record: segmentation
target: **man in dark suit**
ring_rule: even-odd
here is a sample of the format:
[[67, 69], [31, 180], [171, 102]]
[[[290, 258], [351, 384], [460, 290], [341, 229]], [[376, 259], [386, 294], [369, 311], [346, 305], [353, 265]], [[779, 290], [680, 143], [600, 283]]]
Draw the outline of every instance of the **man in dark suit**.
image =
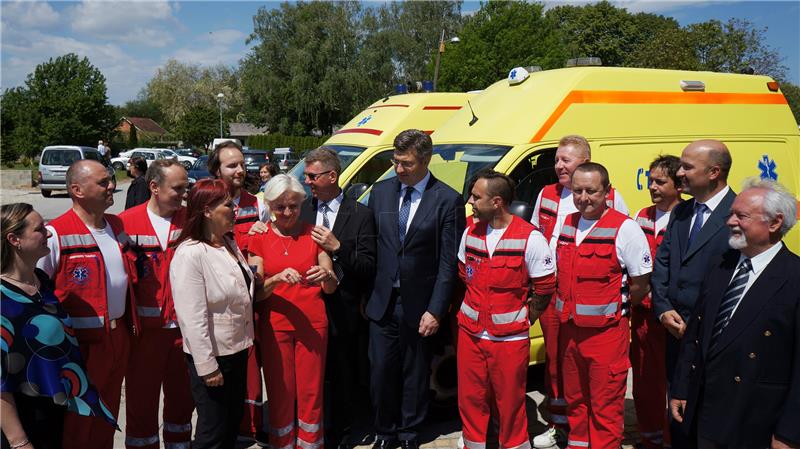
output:
[[[732, 163], [729, 151], [723, 143], [715, 140], [699, 140], [688, 145], [683, 151], [681, 157], [681, 166], [677, 173], [681, 183], [682, 192], [692, 195], [693, 199], [677, 205], [673, 210], [662, 243], [657, 250], [651, 282], [652, 305], [656, 316], [668, 332], [666, 344], [666, 365], [668, 382], [672, 381], [680, 341], [686, 329], [686, 324], [698, 297], [700, 284], [708, 271], [709, 263], [728, 249], [729, 231], [725, 221], [736, 194], [727, 186], [727, 179]], [[694, 442], [686, 439], [679, 427], [671, 422], [670, 432], [674, 449], [694, 448]]]
[[301, 208], [301, 220], [315, 226], [311, 237], [333, 258], [334, 270], [340, 283], [335, 293], [324, 296], [329, 320], [329, 336], [326, 371], [328, 383], [325, 391], [326, 411], [326, 447], [346, 449], [354, 445], [348, 436], [353, 419], [353, 406], [359, 396], [357, 368], [360, 364], [359, 329], [364, 329], [360, 308], [366, 301], [375, 272], [375, 258], [376, 254], [374, 217], [371, 210], [353, 199], [344, 196], [338, 184], [341, 164], [336, 151], [325, 147], [320, 147], [308, 153], [305, 158], [305, 182], [311, 189], [312, 197], [305, 200]]
[[702, 284], [700, 300], [681, 344], [681, 351], [672, 388], [671, 412], [675, 420], [683, 423], [685, 428], [695, 434], [699, 449], [768, 448], [800, 448], [800, 276], [800, 258], [785, 247], [781, 239], [796, 222], [797, 209], [795, 197], [773, 181], [754, 181], [735, 199], [727, 223], [731, 232], [729, 243], [732, 249], [718, 259]]
[[395, 138], [393, 161], [397, 177], [374, 184], [369, 201], [377, 226], [377, 270], [373, 290], [365, 310], [370, 322], [371, 389], [374, 406], [376, 435], [375, 449], [390, 449], [400, 442], [402, 449], [417, 449], [417, 428], [426, 417], [429, 397], [429, 375], [431, 356], [430, 337], [438, 331], [441, 320], [448, 311], [454, 286], [457, 281], [457, 247], [465, 226], [463, 199], [456, 191], [434, 177], [428, 169], [432, 154], [432, 141], [428, 135], [418, 130], [405, 130]]

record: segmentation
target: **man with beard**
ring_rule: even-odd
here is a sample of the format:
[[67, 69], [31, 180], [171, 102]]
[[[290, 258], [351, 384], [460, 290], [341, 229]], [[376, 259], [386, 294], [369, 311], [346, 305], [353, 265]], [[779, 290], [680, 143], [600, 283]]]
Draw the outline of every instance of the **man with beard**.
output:
[[746, 448], [800, 448], [800, 300], [800, 258], [786, 248], [780, 239], [796, 224], [797, 210], [796, 199], [780, 185], [772, 181], [756, 180], [749, 183], [733, 202], [727, 224], [731, 234], [728, 243], [732, 249], [716, 259], [700, 288], [700, 299], [681, 344], [681, 352], [672, 386], [671, 412], [676, 422], [681, 422], [701, 449]]
[[[714, 140], [698, 140], [688, 145], [683, 151], [681, 157], [681, 166], [677, 174], [681, 181], [682, 192], [692, 195], [693, 199], [682, 203], [674, 208], [663, 240], [657, 251], [652, 279], [652, 303], [654, 312], [668, 332], [666, 344], [666, 366], [668, 384], [672, 381], [680, 341], [686, 329], [686, 323], [698, 298], [700, 285], [708, 271], [709, 263], [728, 249], [729, 229], [724, 223], [736, 194], [726, 185], [732, 162], [728, 149], [722, 142]], [[693, 448], [696, 442], [686, 439], [681, 429], [673, 422], [670, 426], [671, 443], [674, 449]]]

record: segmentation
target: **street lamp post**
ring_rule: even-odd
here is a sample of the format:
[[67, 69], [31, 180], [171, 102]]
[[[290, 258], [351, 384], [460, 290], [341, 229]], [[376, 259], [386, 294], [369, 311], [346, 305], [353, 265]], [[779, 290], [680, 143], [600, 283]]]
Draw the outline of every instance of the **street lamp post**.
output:
[[[445, 30], [443, 29], [441, 33], [438, 49], [435, 62], [435, 69], [433, 83], [433, 91], [436, 92], [437, 90], [437, 85], [441, 55], [445, 52]], [[449, 42], [454, 44], [460, 42], [460, 40], [456, 35], [449, 40]]]
[[224, 97], [224, 93], [218, 93], [216, 97], [217, 97], [219, 107], [220, 119], [220, 138], [223, 138], [223, 127], [222, 106], [222, 101]]

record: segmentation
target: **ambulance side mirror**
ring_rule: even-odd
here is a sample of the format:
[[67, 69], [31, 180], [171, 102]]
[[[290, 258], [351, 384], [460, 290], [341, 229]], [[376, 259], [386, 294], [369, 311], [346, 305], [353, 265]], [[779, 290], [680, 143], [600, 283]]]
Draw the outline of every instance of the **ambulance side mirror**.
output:
[[345, 196], [352, 199], [357, 200], [365, 193], [368, 188], [368, 185], [364, 183], [356, 183], [349, 187], [345, 192]]
[[533, 207], [531, 204], [521, 201], [513, 201], [509, 208], [510, 212], [528, 222], [530, 222], [532, 215], [533, 211]]

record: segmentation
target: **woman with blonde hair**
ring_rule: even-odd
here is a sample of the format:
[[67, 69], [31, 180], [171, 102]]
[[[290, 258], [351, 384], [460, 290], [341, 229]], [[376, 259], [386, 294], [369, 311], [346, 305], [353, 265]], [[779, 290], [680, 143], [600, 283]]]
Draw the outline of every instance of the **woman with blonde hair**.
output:
[[322, 408], [328, 321], [321, 292], [334, 293], [338, 284], [330, 257], [311, 237], [312, 226], [299, 221], [300, 207], [305, 197], [303, 186], [294, 178], [284, 173], [270, 178], [265, 187], [264, 196], [273, 214], [268, 232], [254, 237], [250, 244], [250, 263], [264, 279], [263, 286], [257, 293], [257, 299], [266, 298], [256, 306], [262, 321], [259, 331], [267, 393], [269, 399], [270, 445], [275, 448], [294, 447], [318, 448], [323, 445]]

